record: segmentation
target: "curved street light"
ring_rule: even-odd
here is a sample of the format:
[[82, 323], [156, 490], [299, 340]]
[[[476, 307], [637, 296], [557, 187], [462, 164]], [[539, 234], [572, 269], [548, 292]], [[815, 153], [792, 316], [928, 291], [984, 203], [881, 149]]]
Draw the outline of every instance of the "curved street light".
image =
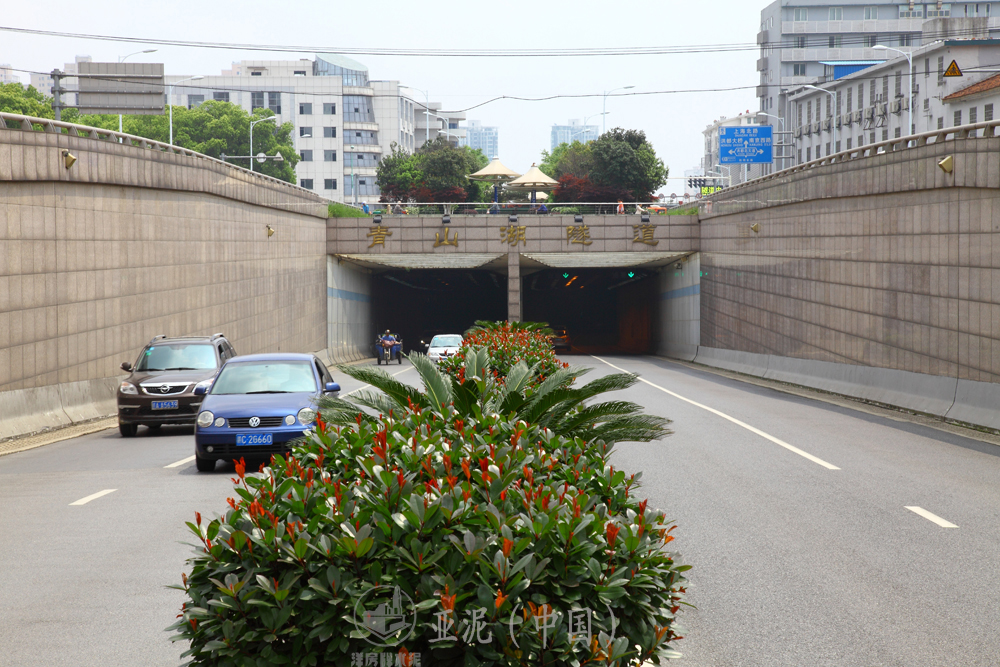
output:
[[894, 51], [901, 54], [906, 57], [909, 66], [908, 89], [909, 94], [908, 115], [908, 129], [905, 136], [913, 134], [915, 130], [912, 120], [913, 94], [913, 75], [912, 54], [895, 48], [882, 45], [876, 45], [871, 49], [876, 50], [883, 50]]
[[173, 87], [178, 84], [183, 82], [200, 80], [206, 77], [200, 75], [180, 80], [168, 85], [168, 96], [167, 94], [169, 111], [169, 144], [173, 146], [172, 106], [171, 101]]
[[[154, 53], [158, 49], [149, 49], [136, 52], [134, 52], [124, 56], [119, 56], [118, 63], [122, 63], [126, 59], [134, 55]], [[119, 132], [123, 132], [123, 118], [122, 114], [119, 114]]]
[[606, 131], [606, 100], [609, 95], [619, 90], [626, 90], [634, 88], [636, 86], [631, 85], [623, 87], [614, 89], [610, 91], [605, 91], [603, 97], [603, 102], [602, 115], [605, 115], [603, 122], [602, 130], [602, 134]]
[[253, 171], [254, 154], [252, 149], [253, 139], [253, 129], [255, 125], [262, 122], [273, 121], [277, 123], [278, 119], [277, 116], [269, 116], [267, 117], [250, 121], [250, 148], [249, 152], [251, 157], [250, 164], [250, 171]]

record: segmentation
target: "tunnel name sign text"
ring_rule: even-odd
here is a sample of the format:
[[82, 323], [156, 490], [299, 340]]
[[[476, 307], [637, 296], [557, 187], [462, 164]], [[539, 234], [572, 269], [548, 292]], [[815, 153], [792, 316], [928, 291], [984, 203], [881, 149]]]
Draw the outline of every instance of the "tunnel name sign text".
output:
[[719, 139], [719, 164], [756, 164], [773, 162], [773, 135], [771, 126], [742, 126], [738, 127], [726, 127], [720, 128]]

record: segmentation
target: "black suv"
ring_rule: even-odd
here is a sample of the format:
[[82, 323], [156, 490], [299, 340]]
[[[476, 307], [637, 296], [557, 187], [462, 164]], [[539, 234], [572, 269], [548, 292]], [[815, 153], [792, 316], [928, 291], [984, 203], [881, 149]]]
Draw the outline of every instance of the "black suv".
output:
[[236, 352], [222, 333], [209, 336], [169, 337], [162, 335], [155, 336], [140, 354], [135, 364], [123, 362], [120, 367], [131, 375], [120, 384], [117, 394], [119, 428], [122, 436], [133, 437], [141, 424], [154, 431], [164, 424], [194, 424], [203, 398], [194, 394], [195, 386], [208, 386], [225, 360], [236, 356]]

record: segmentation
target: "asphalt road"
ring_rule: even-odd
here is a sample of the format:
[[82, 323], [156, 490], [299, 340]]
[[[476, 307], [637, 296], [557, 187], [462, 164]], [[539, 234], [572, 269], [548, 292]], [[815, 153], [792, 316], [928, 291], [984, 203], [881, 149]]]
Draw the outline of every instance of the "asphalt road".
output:
[[[648, 380], [621, 394], [672, 420], [673, 435], [659, 443], [618, 445], [616, 463], [626, 470], [643, 472], [643, 494], [677, 521], [675, 546], [689, 564], [691, 610], [685, 612], [682, 667], [996, 665], [1000, 654], [1000, 570], [998, 566], [1000, 447], [931, 429], [790, 395], [656, 359], [606, 356], [603, 360]], [[184, 520], [220, 511], [231, 489], [232, 466], [199, 475], [191, 461], [168, 467], [193, 455], [191, 428], [163, 429], [160, 434], [124, 440], [111, 430], [0, 458], [0, 665], [18, 667], [72, 665], [176, 665], [185, 646], [169, 644], [166, 631], [181, 603], [181, 593], [164, 587], [178, 581], [190, 551]], [[567, 357], [573, 363], [594, 366], [592, 377], [615, 370], [592, 357]], [[404, 364], [399, 380], [416, 383], [417, 375]], [[913, 507], [958, 527], [945, 527], [906, 507]], [[70, 504], [110, 488], [115, 491], [78, 506]], [[355, 380], [339, 377], [346, 393], [359, 387]]]

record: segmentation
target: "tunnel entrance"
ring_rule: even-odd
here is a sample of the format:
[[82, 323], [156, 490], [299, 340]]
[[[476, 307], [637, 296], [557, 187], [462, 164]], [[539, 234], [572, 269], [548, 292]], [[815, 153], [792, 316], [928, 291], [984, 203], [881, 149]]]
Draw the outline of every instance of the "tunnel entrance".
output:
[[476, 320], [507, 320], [507, 275], [495, 271], [478, 269], [417, 269], [413, 270], [391, 270], [372, 276], [372, 314], [376, 332], [384, 332], [387, 328], [402, 336], [405, 352], [424, 351], [421, 340], [428, 341], [436, 334], [461, 334], [473, 325]]
[[522, 305], [525, 321], [546, 321], [554, 328], [566, 328], [573, 353], [623, 353], [650, 354], [655, 346], [653, 333], [656, 329], [657, 305], [657, 270], [635, 268], [600, 268], [596, 269], [544, 269], [522, 276]]

